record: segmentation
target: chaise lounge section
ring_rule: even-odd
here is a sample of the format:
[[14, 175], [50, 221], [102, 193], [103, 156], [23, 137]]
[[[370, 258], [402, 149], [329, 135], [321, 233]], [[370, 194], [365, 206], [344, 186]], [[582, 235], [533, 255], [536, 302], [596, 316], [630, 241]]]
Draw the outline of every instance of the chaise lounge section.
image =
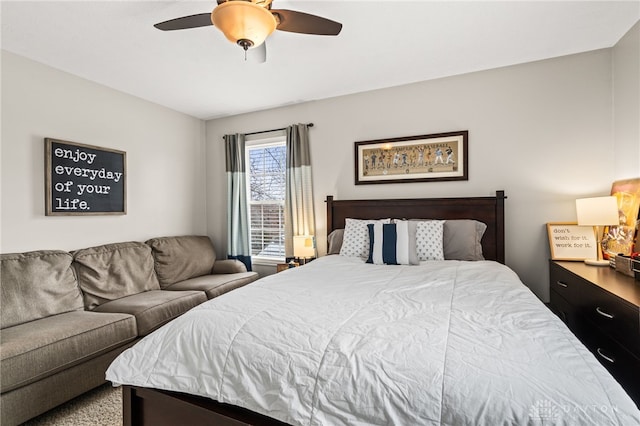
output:
[[193, 290], [202, 291], [211, 299], [234, 289], [245, 285], [257, 279], [258, 275], [254, 272], [247, 272], [245, 265], [241, 262], [236, 260], [218, 260], [213, 246], [208, 236], [183, 236], [179, 237], [163, 237], [151, 239], [145, 243], [152, 249], [156, 270], [160, 286], [164, 290], [176, 291]]

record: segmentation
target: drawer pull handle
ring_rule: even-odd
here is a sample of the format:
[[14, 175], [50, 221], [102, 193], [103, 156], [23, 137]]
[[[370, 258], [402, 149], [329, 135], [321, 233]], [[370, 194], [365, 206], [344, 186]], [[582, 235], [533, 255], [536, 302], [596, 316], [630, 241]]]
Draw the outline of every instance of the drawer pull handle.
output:
[[556, 284], [564, 288], [567, 288], [568, 286], [567, 284], [561, 281], [556, 281]]
[[602, 348], [597, 348], [597, 351], [598, 355], [607, 361], [611, 363], [615, 363], [615, 359], [606, 355], [604, 355], [601, 349]]
[[596, 312], [602, 316], [609, 319], [613, 319], [614, 317], [614, 316], [601, 310], [600, 307], [596, 307]]

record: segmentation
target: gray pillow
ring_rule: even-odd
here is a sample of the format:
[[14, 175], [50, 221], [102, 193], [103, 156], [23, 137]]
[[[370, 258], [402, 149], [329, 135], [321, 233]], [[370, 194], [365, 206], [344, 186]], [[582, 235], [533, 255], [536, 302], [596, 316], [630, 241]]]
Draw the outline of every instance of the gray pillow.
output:
[[0, 315], [0, 327], [4, 328], [62, 313], [84, 309], [82, 295], [71, 266], [72, 260], [71, 254], [63, 251], [53, 250], [43, 250], [23, 253], [5, 254], [0, 255]]
[[176, 237], [162, 237], [149, 240], [145, 243], [151, 247], [155, 264], [155, 268], [161, 287], [165, 288], [177, 282], [205, 275], [211, 274], [216, 258], [216, 253], [208, 236], [178, 236]]
[[341, 246], [343, 241], [344, 229], [336, 229], [329, 234], [327, 238], [328, 243], [328, 247], [327, 254], [331, 255], [332, 254], [339, 254]]
[[79, 284], [84, 294], [84, 302], [87, 309], [92, 309], [106, 302], [150, 290], [161, 290], [154, 269], [154, 264], [149, 245], [139, 242], [124, 242], [93, 247], [79, 250], [74, 253], [74, 264]]
[[460, 260], [473, 261], [484, 260], [482, 249], [481, 240], [487, 227], [484, 223], [474, 220], [464, 219], [458, 220], [448, 220], [444, 222], [443, 239], [444, 256], [446, 260]]

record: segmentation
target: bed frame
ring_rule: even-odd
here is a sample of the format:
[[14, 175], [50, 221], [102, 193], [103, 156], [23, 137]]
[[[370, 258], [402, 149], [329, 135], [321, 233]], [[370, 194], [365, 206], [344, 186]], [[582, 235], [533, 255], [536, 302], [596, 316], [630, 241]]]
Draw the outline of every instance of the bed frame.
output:
[[504, 191], [498, 190], [495, 197], [437, 198], [406, 199], [362, 200], [334, 200], [332, 196], [327, 196], [327, 234], [336, 229], [344, 228], [346, 218], [372, 219], [386, 218], [409, 219], [475, 219], [486, 224], [487, 228], [481, 242], [485, 259], [505, 263], [504, 224]]
[[[500, 189], [495, 196], [487, 197], [363, 200], [334, 200], [332, 196], [327, 196], [327, 234], [336, 229], [344, 228], [346, 218], [374, 219], [379, 218], [438, 219], [474, 219], [484, 222], [487, 226], [482, 242], [484, 258], [505, 263], [504, 222], [504, 206], [505, 194]], [[123, 426], [151, 425], [156, 426], [184, 424], [193, 425], [248, 425], [281, 426], [286, 424], [268, 417], [236, 406], [219, 403], [211, 399], [173, 392], [130, 386], [123, 386]]]

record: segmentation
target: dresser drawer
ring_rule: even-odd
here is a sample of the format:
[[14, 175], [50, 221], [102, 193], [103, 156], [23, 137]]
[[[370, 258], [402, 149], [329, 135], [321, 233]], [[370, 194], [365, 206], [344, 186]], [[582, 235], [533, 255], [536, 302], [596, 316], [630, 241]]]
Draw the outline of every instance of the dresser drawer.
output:
[[640, 408], [640, 287], [636, 281], [607, 267], [596, 267], [577, 262], [550, 261], [550, 306], [563, 320], [571, 330], [606, 368], [622, 386]]
[[[551, 302], [555, 308], [567, 314], [570, 310], [573, 315], [589, 320], [600, 328], [603, 332], [619, 342], [633, 353], [640, 358], [640, 313], [637, 307], [555, 263], [550, 262], [550, 290]], [[562, 320], [578, 335], [576, 324], [581, 322], [579, 317], [573, 321]], [[570, 306], [560, 309], [558, 301], [561, 297]], [[610, 273], [616, 274], [615, 270]]]
[[637, 308], [628, 305], [615, 296], [589, 283], [585, 283], [580, 288], [581, 294], [576, 303], [577, 312], [599, 328], [606, 334], [617, 341], [640, 358], [640, 314]]
[[581, 279], [572, 273], [552, 262], [550, 263], [550, 290], [555, 292], [566, 300], [573, 302], [578, 299], [581, 293], [580, 286], [581, 288]]
[[[592, 327], [590, 331], [583, 330], [580, 337], [585, 345], [594, 355], [598, 360], [623, 387], [636, 403], [640, 403], [640, 360], [616, 342], [602, 333], [597, 328]], [[587, 322], [586, 325], [594, 325]]]
[[575, 334], [579, 325], [577, 318], [576, 308], [568, 302], [568, 301], [552, 288], [550, 292], [550, 308]]

